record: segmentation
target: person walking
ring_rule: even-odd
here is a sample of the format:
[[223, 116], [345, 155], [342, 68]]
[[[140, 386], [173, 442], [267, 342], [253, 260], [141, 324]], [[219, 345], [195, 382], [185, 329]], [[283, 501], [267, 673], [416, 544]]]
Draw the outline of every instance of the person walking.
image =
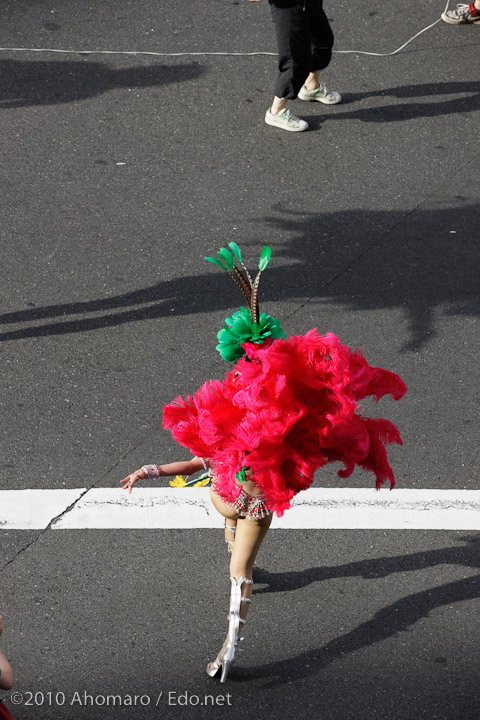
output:
[[288, 106], [288, 101], [297, 98], [305, 101], [322, 103], [328, 105], [340, 103], [342, 99], [341, 93], [328, 89], [321, 77], [331, 60], [334, 37], [330, 24], [323, 8], [323, 0], [269, 0], [273, 22], [275, 26], [278, 50], [278, 74], [272, 103], [266, 112], [265, 123], [292, 132], [300, 132], [308, 129], [308, 123], [294, 114]]

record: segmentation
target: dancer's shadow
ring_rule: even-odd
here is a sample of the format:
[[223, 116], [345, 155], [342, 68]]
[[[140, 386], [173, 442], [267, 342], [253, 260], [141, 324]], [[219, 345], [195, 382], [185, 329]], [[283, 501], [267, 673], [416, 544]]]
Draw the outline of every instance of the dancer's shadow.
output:
[[[335, 659], [382, 641], [408, 630], [417, 622], [441, 606], [480, 597], [480, 575], [475, 575], [433, 588], [429, 587], [403, 598], [380, 610], [369, 620], [359, 625], [348, 633], [332, 640], [320, 648], [308, 651], [287, 660], [281, 660], [248, 669], [237, 668], [235, 676], [238, 680], [265, 678], [270, 679], [269, 686], [279, 685], [287, 681], [302, 680], [308, 675], [314, 675]], [[393, 557], [387, 557], [350, 563], [339, 566], [311, 568], [304, 571], [290, 573], [271, 573], [258, 567], [254, 569], [254, 583], [266, 584], [267, 588], [256, 590], [255, 595], [273, 592], [294, 591], [312, 583], [333, 579], [357, 577], [376, 579], [398, 572], [415, 571], [444, 564], [476, 568], [480, 567], [480, 539], [475, 536], [464, 539], [469, 545], [428, 551]], [[292, 608], [291, 601], [288, 605], [290, 612]]]
[[[231, 282], [228, 277], [219, 273], [214, 286], [209, 281], [211, 276], [205, 275], [174, 278], [149, 287], [106, 298], [38, 307], [0, 315], [0, 325], [16, 324], [70, 316], [78, 316], [78, 319], [71, 319], [53, 323], [38, 324], [28, 327], [0, 333], [0, 342], [31, 337], [39, 337], [82, 332], [173, 315], [185, 315], [219, 308], [218, 297], [225, 297], [225, 307], [229, 307], [227, 299], [231, 297]], [[84, 317], [88, 313], [103, 313], [90, 317]], [[121, 311], [114, 313], [108, 312], [116, 309]]]
[[[399, 211], [383, 212], [352, 210], [336, 213], [302, 213], [274, 207], [271, 215], [251, 222], [260, 224], [263, 234], [267, 225], [269, 237], [290, 235], [287, 245], [273, 248], [275, 255], [285, 259], [283, 264], [273, 264], [262, 279], [261, 294], [263, 302], [300, 300], [319, 305], [319, 331], [336, 330], [327, 324], [323, 303], [335, 304], [351, 312], [362, 310], [394, 310], [405, 314], [410, 332], [404, 343], [404, 350], [419, 349], [435, 336], [435, 314], [439, 312], [457, 316], [477, 316], [480, 310], [478, 288], [479, 247], [475, 233], [479, 207], [460, 201], [456, 207], [417, 210], [414, 215]], [[211, 272], [161, 281], [150, 287], [90, 300], [33, 307], [0, 315], [0, 325], [6, 326], [0, 334], [0, 342], [28, 338], [82, 332], [163, 317], [180, 316], [231, 309], [234, 292], [230, 278], [218, 271], [213, 282]], [[456, 228], [458, 234], [450, 235], [447, 228]]]
[[[480, 252], [476, 228], [477, 205], [457, 196], [452, 207], [420, 208], [413, 213], [393, 211], [377, 212], [354, 210], [337, 213], [310, 213], [275, 208], [277, 212], [261, 219], [261, 225], [269, 224], [272, 236], [280, 232], [291, 236], [289, 244], [277, 253], [295, 261], [291, 267], [285, 266], [290, 277], [283, 282], [275, 280], [274, 271], [267, 278], [275, 283], [275, 299], [286, 299], [294, 295], [312, 302], [336, 304], [349, 312], [394, 309], [405, 316], [410, 331], [402, 346], [403, 351], [419, 350], [435, 337], [437, 312], [452, 316], [477, 316], [480, 311], [478, 272]], [[325, 324], [320, 312], [321, 332], [334, 329]], [[261, 297], [266, 297], [264, 285]]]
[[35, 105], [50, 105], [87, 99], [114, 89], [157, 87], [196, 79], [205, 72], [198, 63], [190, 63], [166, 65], [156, 64], [119, 69], [113, 69], [104, 63], [83, 59], [75, 61], [21, 61], [5, 59], [0, 61], [0, 109], [25, 107]]

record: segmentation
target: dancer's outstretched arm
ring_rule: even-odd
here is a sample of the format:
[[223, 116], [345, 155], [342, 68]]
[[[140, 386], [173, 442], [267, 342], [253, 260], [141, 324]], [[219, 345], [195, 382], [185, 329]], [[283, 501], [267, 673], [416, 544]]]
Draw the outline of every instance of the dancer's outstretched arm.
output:
[[[125, 490], [131, 493], [133, 486], [138, 480], [150, 477], [165, 477], [179, 475], [190, 475], [204, 468], [203, 462], [201, 458], [195, 456], [191, 460], [175, 462], [163, 465], [155, 466], [143, 466], [129, 475], [120, 482]], [[155, 467], [155, 471], [148, 470]]]

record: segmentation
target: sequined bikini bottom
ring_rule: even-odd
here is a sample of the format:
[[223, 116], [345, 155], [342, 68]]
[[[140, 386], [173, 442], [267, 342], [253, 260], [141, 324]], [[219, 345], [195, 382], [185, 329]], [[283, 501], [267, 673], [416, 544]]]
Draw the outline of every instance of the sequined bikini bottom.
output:
[[265, 498], [263, 494], [257, 495], [256, 496], [250, 495], [242, 488], [240, 488], [239, 493], [235, 501], [231, 503], [226, 503], [231, 506], [238, 512], [240, 516], [250, 520], [259, 520], [271, 515], [265, 504]]

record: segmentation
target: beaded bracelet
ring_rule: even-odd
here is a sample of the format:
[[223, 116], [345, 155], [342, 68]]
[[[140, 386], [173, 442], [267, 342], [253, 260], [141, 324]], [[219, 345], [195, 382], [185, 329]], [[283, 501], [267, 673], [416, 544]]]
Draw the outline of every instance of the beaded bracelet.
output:
[[146, 477], [147, 479], [158, 478], [160, 475], [160, 471], [157, 465], [152, 464], [150, 465], [145, 465], [140, 468], [146, 472]]

